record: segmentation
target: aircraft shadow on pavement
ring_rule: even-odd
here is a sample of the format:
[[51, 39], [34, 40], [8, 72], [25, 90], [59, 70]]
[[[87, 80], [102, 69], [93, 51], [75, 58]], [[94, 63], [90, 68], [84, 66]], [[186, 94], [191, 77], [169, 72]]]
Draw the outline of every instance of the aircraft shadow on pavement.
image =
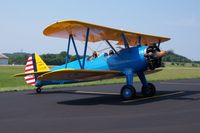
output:
[[59, 94], [71, 94], [86, 95], [96, 95], [101, 96], [101, 95], [105, 96], [105, 94], [91, 93], [80, 93], [76, 91], [78, 90], [45, 90], [43, 91], [39, 94], [35, 93], [37, 92], [32, 92], [27, 95], [45, 95], [52, 94], [50, 95]]
[[[109, 105], [138, 105], [145, 104], [167, 100], [171, 99], [172, 100], [200, 100], [200, 96], [199, 98], [192, 97], [193, 95], [200, 94], [200, 91], [157, 91], [157, 95], [153, 97], [145, 98], [140, 95], [138, 95], [135, 99], [127, 101], [123, 101], [120, 96], [121, 95], [99, 95], [94, 97], [84, 98], [72, 100], [62, 101], [57, 102], [58, 104], [69, 105], [102, 105], [100, 104]], [[74, 94], [72, 90], [71, 92], [66, 92], [64, 93]], [[98, 95], [96, 94], [88, 94], [91, 95]], [[89, 95], [87, 94], [82, 94], [85, 95]], [[77, 96], [78, 98], [78, 95]]]

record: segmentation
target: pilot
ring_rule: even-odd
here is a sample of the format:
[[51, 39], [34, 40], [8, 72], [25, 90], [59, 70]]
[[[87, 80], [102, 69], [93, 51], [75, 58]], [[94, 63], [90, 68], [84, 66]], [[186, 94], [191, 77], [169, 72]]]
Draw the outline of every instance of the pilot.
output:
[[114, 55], [114, 54], [113, 50], [110, 50], [109, 52], [109, 56]]
[[97, 58], [98, 56], [97, 52], [95, 50], [92, 55], [93, 58]]

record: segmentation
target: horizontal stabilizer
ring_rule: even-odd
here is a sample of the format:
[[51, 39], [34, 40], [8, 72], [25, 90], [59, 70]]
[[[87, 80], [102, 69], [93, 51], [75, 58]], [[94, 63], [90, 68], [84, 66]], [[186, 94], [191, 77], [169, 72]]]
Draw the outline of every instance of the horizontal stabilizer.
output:
[[35, 74], [41, 75], [46, 73], [51, 71], [42, 71], [40, 72], [33, 72], [25, 73], [21, 73], [14, 75], [14, 77], [18, 77], [30, 75]]

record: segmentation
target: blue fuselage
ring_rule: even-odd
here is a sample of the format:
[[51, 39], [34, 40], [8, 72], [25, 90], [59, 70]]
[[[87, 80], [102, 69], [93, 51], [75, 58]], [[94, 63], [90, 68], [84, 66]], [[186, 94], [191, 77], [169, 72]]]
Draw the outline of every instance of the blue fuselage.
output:
[[[86, 57], [85, 66], [85, 68], [83, 69], [90, 70], [114, 70], [119, 71], [123, 74], [132, 73], [142, 72], [146, 70], [147, 68], [147, 64], [144, 54], [145, 56], [146, 46], [141, 46], [139, 47], [132, 47], [127, 49], [123, 49], [114, 54], [110, 56], [104, 53], [100, 55], [96, 58], [91, 59], [88, 57]], [[78, 81], [67, 81], [57, 80], [55, 81], [38, 81], [37, 86], [53, 84], [62, 84], [71, 83], [75, 83]], [[78, 59], [74, 61], [67, 64], [67, 69], [81, 69]], [[51, 69], [51, 71], [66, 69], [66, 64], [59, 66], [56, 67]], [[83, 59], [81, 59], [80, 62], [83, 62]]]
[[[114, 70], [121, 71], [122, 73], [128, 69], [130, 69], [136, 72], [139, 71], [143, 71], [145, 70], [147, 65], [146, 61], [144, 57], [146, 46], [142, 46], [138, 47], [134, 47], [127, 49], [123, 49], [118, 52], [118, 54], [115, 54], [110, 56], [106, 54], [102, 54], [97, 57], [98, 58], [89, 59], [89, 57], [86, 57], [85, 68], [87, 70]], [[74, 69], [81, 69], [79, 64], [78, 60], [77, 60], [67, 64], [67, 68]], [[59, 66], [52, 69], [51, 70], [53, 71], [63, 69], [65, 69], [66, 64]], [[79, 60], [82, 62], [83, 60], [84, 59]]]

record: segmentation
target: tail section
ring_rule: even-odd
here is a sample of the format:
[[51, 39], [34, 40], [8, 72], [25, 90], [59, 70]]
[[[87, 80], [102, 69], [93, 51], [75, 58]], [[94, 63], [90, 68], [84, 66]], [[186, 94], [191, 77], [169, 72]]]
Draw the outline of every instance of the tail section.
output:
[[[25, 73], [31, 73], [35, 72], [34, 68], [36, 68], [35, 65], [36, 64], [32, 62], [34, 62], [34, 54], [33, 54], [29, 56], [27, 61], [25, 69]], [[31, 85], [35, 85], [36, 82], [36, 78], [35, 74], [31, 74], [29, 75], [28, 75], [24, 77], [27, 84]]]
[[37, 72], [39, 72], [50, 71], [50, 70], [43, 60], [41, 58], [37, 53], [34, 54], [35, 56], [34, 60], [35, 58], [35, 63], [36, 67], [35, 67]]
[[25, 69], [25, 73], [20, 75], [19, 73], [17, 76], [26, 76], [24, 77], [27, 84], [35, 86], [34, 85], [36, 84], [37, 78], [39, 75], [50, 71], [50, 69], [48, 67], [37, 53], [33, 54], [31, 54], [28, 58]]

